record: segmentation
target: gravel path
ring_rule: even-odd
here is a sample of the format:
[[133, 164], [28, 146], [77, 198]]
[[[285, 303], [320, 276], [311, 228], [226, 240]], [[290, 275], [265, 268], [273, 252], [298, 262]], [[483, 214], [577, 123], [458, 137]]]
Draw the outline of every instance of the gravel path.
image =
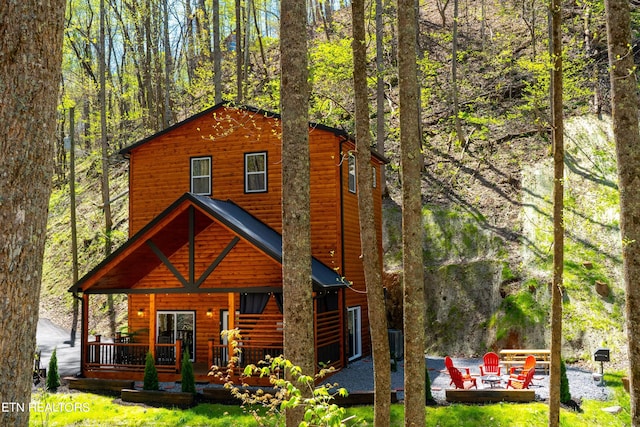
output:
[[[611, 392], [606, 386], [601, 386], [593, 380], [593, 372], [579, 367], [567, 366], [567, 375], [570, 391], [573, 399], [608, 400]], [[346, 368], [329, 378], [327, 382], [336, 383], [350, 391], [358, 391], [373, 390], [373, 364], [371, 358], [364, 358], [351, 364]], [[445, 390], [454, 387], [449, 385], [451, 379], [445, 369], [443, 358], [435, 357], [427, 357], [426, 362], [430, 376], [433, 396], [435, 400], [441, 403], [445, 401]], [[536, 373], [531, 389], [535, 391], [537, 400], [544, 400], [549, 398], [549, 376], [543, 373]], [[403, 371], [404, 363], [400, 361], [396, 372], [391, 372], [392, 389], [398, 391], [398, 397], [402, 399], [404, 375]], [[461, 368], [469, 367], [472, 373], [479, 373], [478, 366], [482, 363], [481, 359], [454, 359], [454, 366]], [[478, 381], [478, 388], [490, 387], [487, 385], [483, 385]]]

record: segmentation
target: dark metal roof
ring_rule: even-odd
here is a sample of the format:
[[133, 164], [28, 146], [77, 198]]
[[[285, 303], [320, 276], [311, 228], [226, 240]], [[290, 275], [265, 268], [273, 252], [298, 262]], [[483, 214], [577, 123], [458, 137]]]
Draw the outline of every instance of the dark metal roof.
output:
[[[227, 227], [235, 234], [278, 262], [282, 263], [282, 238], [280, 234], [231, 201], [216, 200], [208, 197], [186, 193], [177, 200], [69, 289], [72, 292], [84, 292], [103, 293], [128, 292], [140, 280], [158, 266], [161, 262], [146, 243], [152, 238], [154, 244], [168, 257], [188, 242], [188, 206], [196, 206], [197, 226], [193, 233], [197, 234], [216, 220]], [[312, 257], [312, 280], [314, 287], [318, 290], [346, 286], [344, 281], [334, 270]], [[146, 288], [135, 291], [141, 293], [159, 291], [166, 292], [164, 288], [156, 290]], [[202, 292], [213, 292], [212, 288], [202, 288]]]
[[[277, 232], [231, 201], [224, 201], [188, 193], [192, 197], [201, 203], [217, 220], [233, 230], [238, 235], [243, 237], [279, 262], [282, 263], [282, 236]], [[312, 256], [312, 279], [314, 284], [324, 287], [341, 286], [345, 285], [342, 278], [333, 270]]]
[[[264, 115], [264, 116], [280, 120], [281, 118], [280, 114], [266, 110], [246, 105], [237, 105], [229, 101], [224, 101], [213, 106], [183, 120], [154, 134], [132, 144], [122, 149], [119, 153], [123, 155], [128, 155], [134, 149], [185, 124], [204, 116], [224, 107], [240, 109]], [[345, 130], [320, 124], [311, 121], [308, 126], [312, 129], [317, 129], [326, 131], [342, 137], [346, 140], [355, 142], [353, 137]], [[371, 150], [372, 155], [384, 163], [389, 163], [389, 160], [375, 150]]]

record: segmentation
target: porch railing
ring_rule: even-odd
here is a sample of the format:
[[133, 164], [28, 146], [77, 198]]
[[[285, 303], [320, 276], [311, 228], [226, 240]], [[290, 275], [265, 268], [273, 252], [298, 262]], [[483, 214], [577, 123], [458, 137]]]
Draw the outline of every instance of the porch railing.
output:
[[[150, 349], [148, 343], [112, 342], [101, 342], [101, 337], [96, 334], [95, 341], [87, 342], [86, 349], [85, 365], [87, 369], [106, 369], [131, 370], [144, 370], [146, 359], [146, 355]], [[158, 371], [171, 372], [180, 372], [181, 367], [182, 345], [181, 340], [176, 340], [176, 342], [171, 344], [155, 344], [155, 363]]]
[[[283, 333], [282, 314], [240, 314], [236, 316], [235, 325], [240, 332], [240, 338], [237, 343], [241, 350], [236, 368], [242, 368], [250, 364], [258, 365], [267, 358], [267, 355], [274, 357], [279, 356], [283, 353]], [[340, 312], [336, 310], [318, 314], [316, 320], [316, 361], [318, 366], [332, 366], [336, 368], [342, 368], [341, 325]], [[214, 339], [209, 339], [208, 363], [224, 369], [228, 365], [230, 348], [226, 343], [216, 344]]]

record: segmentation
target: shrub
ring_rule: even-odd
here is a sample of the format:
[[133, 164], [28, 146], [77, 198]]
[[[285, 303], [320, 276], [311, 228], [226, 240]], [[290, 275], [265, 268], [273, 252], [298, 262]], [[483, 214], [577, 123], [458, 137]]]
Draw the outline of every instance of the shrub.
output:
[[54, 348], [53, 352], [50, 359], [49, 364], [47, 375], [46, 384], [46, 388], [51, 391], [55, 392], [60, 385], [60, 378], [58, 373], [56, 348]]
[[568, 378], [566, 372], [566, 367], [564, 359], [560, 359], [560, 402], [564, 404], [568, 403], [571, 399], [571, 394], [570, 392]]
[[428, 405], [433, 405], [437, 403], [433, 397], [431, 390], [431, 383], [429, 373], [429, 371], [427, 367], [425, 367], [425, 403]]
[[190, 359], [189, 351], [186, 348], [183, 353], [181, 366], [182, 376], [181, 387], [181, 391], [194, 394], [196, 393], [194, 372], [192, 363]]
[[155, 364], [154, 358], [151, 352], [147, 352], [146, 359], [144, 374], [143, 385], [143, 390], [159, 390], [158, 373]]

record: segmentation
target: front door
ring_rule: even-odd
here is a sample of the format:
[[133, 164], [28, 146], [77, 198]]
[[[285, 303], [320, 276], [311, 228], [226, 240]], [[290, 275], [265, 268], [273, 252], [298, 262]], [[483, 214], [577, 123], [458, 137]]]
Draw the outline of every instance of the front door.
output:
[[157, 314], [157, 343], [162, 344], [174, 344], [177, 339], [181, 339], [183, 348], [188, 350], [192, 361], [195, 359], [195, 342], [194, 338], [195, 324], [195, 312], [191, 311], [159, 311]]

